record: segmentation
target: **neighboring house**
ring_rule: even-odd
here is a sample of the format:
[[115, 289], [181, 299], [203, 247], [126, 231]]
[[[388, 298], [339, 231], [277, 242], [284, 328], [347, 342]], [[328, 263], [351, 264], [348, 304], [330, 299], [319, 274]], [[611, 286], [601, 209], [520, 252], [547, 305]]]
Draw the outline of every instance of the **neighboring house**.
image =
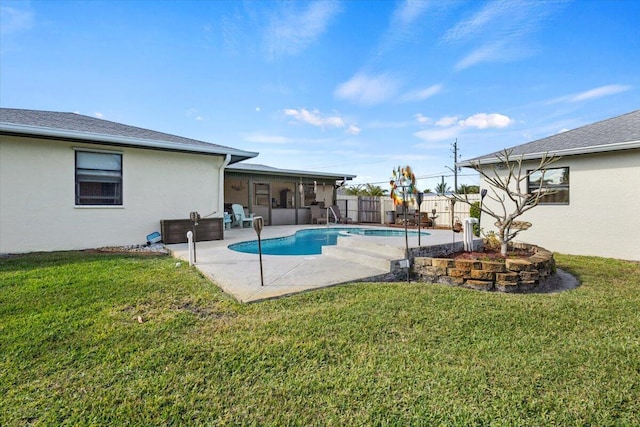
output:
[[[640, 261], [640, 110], [632, 112], [511, 148], [513, 158], [525, 157], [524, 168], [533, 169], [541, 157], [546, 153], [562, 157], [545, 172], [545, 186], [557, 192], [547, 197], [537, 206], [517, 219], [532, 222], [532, 227], [518, 235], [519, 240], [541, 246], [556, 252], [579, 255], [590, 255]], [[494, 153], [459, 163], [459, 166], [469, 166], [470, 162], [479, 162], [487, 167], [495, 166], [497, 172], [501, 171]], [[493, 220], [486, 219], [486, 214], [482, 219], [482, 229], [493, 230]], [[487, 197], [484, 204], [496, 204]], [[480, 186], [486, 189], [489, 185], [483, 181]], [[531, 184], [536, 185], [534, 176]]]
[[263, 217], [267, 225], [310, 224], [310, 206], [314, 204], [329, 206], [336, 203], [336, 189], [355, 177], [354, 175], [294, 170], [286, 170], [258, 164], [241, 163], [228, 166], [225, 171], [225, 203], [229, 205], [234, 203], [243, 205], [247, 212]]
[[159, 230], [161, 219], [187, 219], [191, 211], [198, 211], [202, 216], [222, 217], [224, 208], [224, 170], [227, 165], [257, 156], [257, 153], [245, 151], [72, 113], [67, 113], [1, 108], [0, 113], [0, 253], [80, 249], [106, 246], [144, 243], [148, 234]]

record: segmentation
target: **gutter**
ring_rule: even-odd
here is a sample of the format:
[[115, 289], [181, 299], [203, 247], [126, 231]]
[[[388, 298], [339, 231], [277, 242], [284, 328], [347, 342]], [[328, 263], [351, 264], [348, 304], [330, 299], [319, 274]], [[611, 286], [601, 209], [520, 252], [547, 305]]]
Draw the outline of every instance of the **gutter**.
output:
[[[218, 207], [217, 212], [222, 212], [222, 216], [224, 217], [224, 189], [225, 179], [224, 177], [225, 173], [225, 169], [229, 164], [231, 159], [231, 155], [227, 154], [219, 170], [219, 178], [218, 201]], [[224, 229], [224, 222], [223, 227]]]
[[257, 175], [279, 176], [286, 177], [294, 176], [302, 178], [315, 179], [331, 179], [347, 181], [354, 179], [357, 175], [338, 173], [329, 173], [310, 171], [295, 170], [272, 168], [265, 169], [252, 167], [256, 165], [250, 163], [249, 164], [241, 163], [229, 167], [227, 170], [233, 173]]
[[260, 153], [240, 150], [227, 147], [213, 146], [212, 147], [189, 145], [188, 143], [180, 143], [129, 137], [117, 136], [78, 131], [62, 130], [57, 129], [7, 123], [0, 123], [0, 134], [16, 136], [26, 136], [41, 137], [53, 139], [73, 140], [91, 143], [102, 143], [110, 145], [141, 147], [145, 148], [184, 152], [219, 155], [230, 155], [236, 157], [233, 163], [255, 157]]
[[[611, 144], [605, 144], [596, 146], [576, 148], [543, 152], [530, 153], [522, 155], [513, 155], [513, 157], [521, 158], [524, 160], [536, 160], [542, 158], [544, 155], [563, 156], [582, 155], [617, 151], [629, 149], [635, 149], [640, 148], [640, 140], [633, 140], [635, 141], [630, 141]], [[495, 157], [490, 157], [477, 160], [472, 159], [456, 163], [457, 166], [462, 167], [471, 167], [471, 163], [478, 163], [482, 165], [491, 164], [496, 164], [501, 162]]]

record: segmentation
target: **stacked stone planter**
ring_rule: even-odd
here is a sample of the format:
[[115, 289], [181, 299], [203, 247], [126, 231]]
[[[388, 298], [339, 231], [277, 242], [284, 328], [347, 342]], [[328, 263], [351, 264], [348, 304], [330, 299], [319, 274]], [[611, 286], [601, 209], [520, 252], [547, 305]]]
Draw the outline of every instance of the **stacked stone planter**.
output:
[[530, 292], [544, 285], [545, 281], [555, 273], [555, 261], [551, 252], [539, 247], [519, 243], [518, 248], [528, 248], [534, 251], [533, 255], [525, 259], [507, 259], [503, 261], [492, 261], [477, 259], [465, 259], [418, 257], [414, 258], [414, 276], [417, 280], [432, 283], [440, 283], [465, 287], [478, 290], [508, 292]]

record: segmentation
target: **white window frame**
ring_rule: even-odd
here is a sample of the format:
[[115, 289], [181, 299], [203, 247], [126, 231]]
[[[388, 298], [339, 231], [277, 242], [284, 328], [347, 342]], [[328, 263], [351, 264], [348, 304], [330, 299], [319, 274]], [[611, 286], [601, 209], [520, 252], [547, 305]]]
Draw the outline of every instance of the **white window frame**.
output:
[[[111, 208], [121, 208], [124, 206], [123, 175], [123, 153], [119, 151], [100, 150], [78, 147], [74, 147], [74, 201], [75, 207], [82, 208], [88, 207]], [[83, 175], [90, 175], [90, 169], [85, 169], [79, 168], [78, 156], [83, 153], [100, 154], [115, 156], [119, 156], [119, 169], [93, 169], [97, 172], [96, 177], [103, 176], [105, 180], [95, 181], [102, 183], [115, 183], [115, 193], [112, 197], [113, 203], [100, 202], [92, 203], [87, 201], [87, 196], [80, 196], [80, 182], [93, 182], [89, 180], [82, 181], [78, 179]], [[103, 200], [110, 196], [102, 197]]]
[[570, 169], [568, 166], [560, 167], [552, 167], [544, 170], [546, 176], [551, 171], [561, 170], [566, 171], [566, 176], [567, 178], [565, 183], [561, 183], [553, 184], [555, 183], [544, 184], [540, 187], [539, 183], [535, 181], [532, 182], [532, 177], [538, 173], [542, 174], [541, 170], [527, 177], [527, 190], [530, 194], [537, 191], [539, 187], [542, 192], [549, 191], [566, 192], [566, 200], [556, 201], [551, 201], [548, 199], [553, 199], [557, 193], [551, 194], [547, 196], [543, 195], [538, 202], [539, 205], [570, 205]]

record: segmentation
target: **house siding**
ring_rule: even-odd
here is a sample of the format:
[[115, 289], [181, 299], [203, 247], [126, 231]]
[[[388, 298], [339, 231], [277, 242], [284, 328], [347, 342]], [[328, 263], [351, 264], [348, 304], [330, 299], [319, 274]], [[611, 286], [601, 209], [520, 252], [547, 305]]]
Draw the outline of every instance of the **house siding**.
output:
[[[213, 217], [223, 216], [218, 195], [220, 172], [224, 157], [215, 155], [204, 155], [70, 142], [8, 136], [0, 136], [0, 253], [16, 253], [38, 251], [71, 250], [142, 243], [146, 242], [146, 235], [160, 229], [160, 219], [188, 218], [189, 211], [198, 211], [202, 216], [217, 212]], [[123, 207], [76, 207], [75, 202], [75, 175], [74, 148], [123, 153]]]
[[[570, 203], [566, 205], [539, 205], [518, 219], [531, 222], [533, 227], [517, 235], [517, 240], [541, 246], [549, 250], [565, 254], [597, 256], [640, 261], [640, 148], [622, 151], [563, 157], [551, 167], [570, 167]], [[483, 216], [482, 226], [485, 231], [494, 230], [493, 221]], [[487, 197], [483, 203], [495, 210], [499, 205]], [[530, 169], [536, 167], [537, 162], [523, 162], [523, 168]], [[489, 188], [488, 183], [482, 182], [482, 188]]]

